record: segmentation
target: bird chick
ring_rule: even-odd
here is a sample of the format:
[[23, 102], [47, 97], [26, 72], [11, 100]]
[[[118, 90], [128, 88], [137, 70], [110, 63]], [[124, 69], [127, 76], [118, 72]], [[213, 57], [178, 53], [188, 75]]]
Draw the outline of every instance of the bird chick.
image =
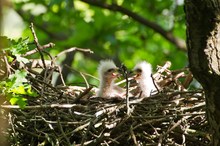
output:
[[124, 89], [116, 85], [115, 86], [115, 81], [119, 76], [118, 69], [112, 60], [102, 60], [99, 65], [98, 70], [100, 82], [99, 89], [97, 95], [98, 97], [113, 98], [111, 97], [123, 98], [124, 93], [125, 93]]
[[147, 63], [146, 61], [142, 61], [137, 64], [136, 65], [133, 69], [133, 70], [135, 74], [134, 78], [138, 84], [139, 87], [142, 93], [141, 92], [141, 97], [149, 97], [151, 94], [151, 92], [156, 90], [156, 88], [154, 84], [153, 80], [151, 76], [152, 72], [152, 69], [151, 64]]

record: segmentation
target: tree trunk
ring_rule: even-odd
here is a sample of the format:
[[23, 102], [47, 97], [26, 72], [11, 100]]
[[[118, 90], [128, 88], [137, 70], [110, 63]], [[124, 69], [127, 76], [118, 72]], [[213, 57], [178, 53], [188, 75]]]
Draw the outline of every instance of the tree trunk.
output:
[[204, 89], [206, 98], [207, 117], [211, 130], [212, 137], [212, 141], [211, 145], [216, 146], [220, 146], [220, 0], [185, 0], [186, 26], [187, 24], [187, 41], [188, 53], [190, 68], [195, 78], [200, 82]]

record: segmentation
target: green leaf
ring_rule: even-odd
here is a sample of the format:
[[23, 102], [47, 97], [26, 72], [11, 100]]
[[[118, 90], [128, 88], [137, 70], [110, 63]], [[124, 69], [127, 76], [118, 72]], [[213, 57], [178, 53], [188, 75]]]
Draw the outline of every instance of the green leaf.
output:
[[13, 57], [9, 56], [7, 56], [8, 63], [9, 61], [10, 63], [15, 59]]
[[23, 109], [27, 104], [26, 100], [27, 102], [27, 99], [25, 98], [21, 98], [23, 97], [19, 98], [19, 101], [18, 99], [17, 103], [19, 106], [19, 107]]
[[11, 88], [15, 88], [22, 85], [23, 83], [27, 82], [26, 75], [27, 77], [27, 72], [23, 70], [19, 71], [21, 70], [17, 70], [14, 72], [16, 73], [9, 76], [9, 80], [11, 81], [11, 86], [10, 84]]
[[18, 104], [20, 108], [23, 108], [28, 104], [26, 103], [27, 99], [19, 95], [15, 95], [11, 98], [10, 98], [9, 102], [13, 105], [17, 104], [17, 106]]
[[24, 86], [19, 86], [19, 87], [12, 89], [11, 88], [11, 92], [13, 92], [15, 94], [21, 94], [25, 95], [27, 92], [25, 90]]
[[19, 99], [17, 97], [13, 97], [11, 98], [10, 98], [9, 102], [13, 105], [15, 105]]
[[38, 95], [34, 90], [33, 92], [31, 86], [29, 86], [29, 88], [27, 90], [27, 95], [31, 96], [32, 97], [37, 97]]
[[14, 54], [14, 56], [23, 54], [29, 50], [28, 44], [29, 40], [29, 38], [25, 38], [25, 39], [20, 38], [20, 39], [17, 40], [19, 41], [11, 40], [10, 41], [10, 45], [6, 45], [8, 46], [3, 49], [7, 51], [10, 52], [13, 56]]

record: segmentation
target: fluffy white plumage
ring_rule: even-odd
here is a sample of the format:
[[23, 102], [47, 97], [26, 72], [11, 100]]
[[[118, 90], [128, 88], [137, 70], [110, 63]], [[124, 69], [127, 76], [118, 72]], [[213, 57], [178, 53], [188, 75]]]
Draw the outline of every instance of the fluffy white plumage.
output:
[[97, 94], [98, 97], [103, 97], [108, 98], [115, 97], [119, 98], [123, 98], [123, 94], [125, 93], [124, 89], [114, 84], [116, 79], [119, 75], [117, 71], [118, 69], [115, 64], [112, 60], [102, 60], [99, 65], [98, 70], [100, 82], [99, 88]]
[[140, 88], [142, 92], [141, 97], [149, 97], [151, 94], [151, 92], [156, 90], [156, 88], [153, 82], [153, 80], [151, 76], [152, 72], [152, 68], [151, 64], [147, 63], [146, 61], [142, 61], [137, 64], [136, 65], [133, 69], [134, 73], [135, 71], [135, 75], [134, 79], [137, 81], [138, 85]]

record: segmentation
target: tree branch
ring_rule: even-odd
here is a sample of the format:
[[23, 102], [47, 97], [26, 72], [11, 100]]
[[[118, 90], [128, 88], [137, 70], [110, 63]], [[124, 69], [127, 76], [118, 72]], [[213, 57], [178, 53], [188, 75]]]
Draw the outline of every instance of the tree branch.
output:
[[150, 21], [139, 15], [127, 9], [116, 4], [111, 4], [102, 3], [101, 1], [87, 0], [80, 0], [86, 3], [91, 4], [91, 5], [99, 7], [113, 11], [119, 12], [128, 16], [140, 23], [152, 29], [156, 32], [160, 34], [166, 39], [172, 43], [178, 48], [183, 51], [187, 51], [185, 41], [181, 39], [176, 37], [170, 32], [163, 29], [162, 27], [155, 23]]

